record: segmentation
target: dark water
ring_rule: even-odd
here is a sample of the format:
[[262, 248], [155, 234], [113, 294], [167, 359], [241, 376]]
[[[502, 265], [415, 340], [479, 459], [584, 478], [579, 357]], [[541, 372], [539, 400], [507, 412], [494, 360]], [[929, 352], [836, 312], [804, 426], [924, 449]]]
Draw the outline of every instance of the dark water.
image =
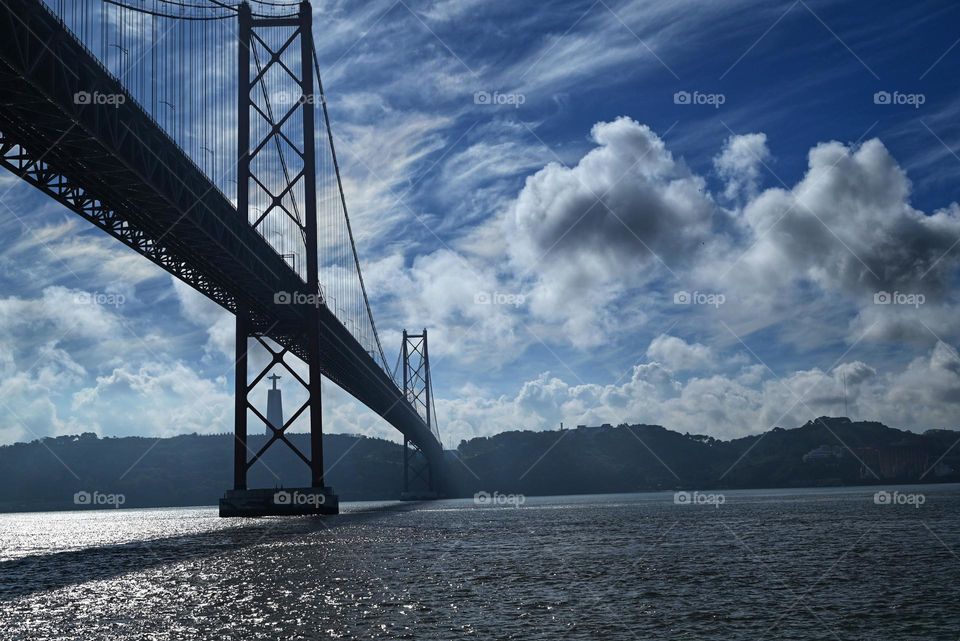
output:
[[886, 488], [924, 496], [922, 506], [875, 503], [872, 489], [725, 492], [723, 505], [675, 505], [673, 493], [527, 499], [521, 507], [476, 506], [472, 500], [416, 504], [348, 504], [339, 518], [220, 520], [211, 508], [0, 515], [0, 638], [5, 640], [344, 639], [946, 639], [960, 639], [960, 488], [954, 486]]

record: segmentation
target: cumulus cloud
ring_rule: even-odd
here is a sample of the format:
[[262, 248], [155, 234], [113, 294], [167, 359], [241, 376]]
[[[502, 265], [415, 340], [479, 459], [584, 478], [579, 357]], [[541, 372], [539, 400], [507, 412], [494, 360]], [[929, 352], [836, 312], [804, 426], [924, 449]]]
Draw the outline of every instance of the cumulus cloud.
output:
[[[957, 334], [951, 327], [954, 308], [942, 295], [955, 276], [956, 260], [948, 251], [960, 235], [956, 204], [927, 215], [911, 206], [908, 177], [878, 139], [856, 146], [830, 142], [811, 149], [806, 173], [795, 185], [759, 191], [761, 165], [770, 159], [764, 134], [731, 137], [714, 163], [728, 199], [742, 201], [731, 220], [710, 198], [703, 179], [692, 174], [647, 127], [625, 118], [596, 126], [591, 134], [597, 146], [571, 168], [552, 163], [529, 178], [504, 220], [505, 249], [516, 272], [530, 269], [531, 317], [561, 323], [571, 343], [579, 341], [584, 327], [603, 327], [604, 307], [663, 274], [657, 255], [671, 257], [670, 271], [694, 284], [712, 286], [745, 304], [731, 312], [754, 315], [798, 305], [800, 294], [814, 291], [852, 309], [849, 337], [886, 340], [922, 336], [932, 350], [899, 371], [885, 373], [861, 361], [846, 362], [829, 372], [814, 368], [774, 379], [763, 365], [750, 365], [734, 373], [705, 375], [718, 358], [711, 348], [666, 334], [655, 337], [645, 353], [650, 362], [635, 366], [629, 380], [618, 385], [572, 384], [548, 373], [522, 384], [515, 396], [488, 397], [480, 389], [465, 389], [458, 401], [439, 401], [450, 430], [465, 437], [513, 427], [551, 426], [562, 420], [588, 423], [630, 421], [657, 422], [676, 429], [730, 436], [803, 423], [813, 415], [842, 413], [845, 401], [854, 417], [875, 419], [906, 428], [953, 427], [960, 421], [956, 351], [934, 337]], [[874, 293], [884, 291], [924, 294], [925, 305], [906, 306], [874, 304]], [[678, 371], [691, 373], [684, 382], [676, 378]]]
[[701, 369], [709, 369], [714, 363], [714, 356], [710, 348], [699, 343], [689, 343], [680, 338], [664, 334], [662, 334], [653, 339], [646, 352], [648, 359], [659, 362], [674, 371]]
[[586, 263], [600, 256], [607, 260], [605, 267], [614, 267], [617, 259], [629, 258], [633, 264], [650, 261], [658, 250], [664, 254], [680, 254], [696, 245], [709, 234], [713, 207], [702, 193], [705, 183], [667, 150], [663, 141], [648, 127], [628, 118], [620, 118], [612, 122], [595, 124], [590, 137], [598, 145], [570, 169], [553, 162], [529, 178], [518, 196], [510, 218], [511, 230], [517, 232], [511, 252], [520, 265], [527, 267], [542, 259], [547, 265], [554, 260], [549, 253], [556, 248], [556, 255]]
[[[955, 311], [948, 292], [956, 280], [959, 252], [951, 251], [960, 238], [960, 207], [954, 203], [928, 214], [911, 205], [911, 184], [905, 172], [878, 138], [856, 146], [829, 141], [810, 149], [807, 170], [797, 183], [760, 190], [761, 173], [771, 158], [764, 133], [729, 137], [714, 164], [724, 183], [723, 196], [739, 203], [730, 211], [717, 206], [702, 177], [691, 172], [649, 128], [626, 117], [595, 125], [591, 134], [595, 145], [572, 168], [552, 163], [530, 176], [502, 220], [502, 238], [515, 278], [528, 289], [531, 316], [560, 329], [549, 336], [588, 346], [620, 330], [618, 311], [643, 292], [697, 290], [723, 293], [730, 304], [723, 311], [727, 318], [780, 323], [801, 305], [849, 309], [851, 343], [865, 333], [868, 339], [889, 340], [906, 336], [929, 345], [935, 337], [958, 337], [948, 320]], [[921, 296], [923, 305], [877, 307], [873, 296], [884, 292]]]
[[190, 432], [211, 433], [233, 431], [232, 385], [228, 385], [226, 379], [213, 380], [203, 377], [184, 363], [158, 363], [148, 362], [138, 368], [120, 367], [105, 375], [97, 377], [94, 385], [77, 391], [73, 396], [71, 411], [86, 424], [110, 424], [113, 433], [159, 435], [166, 436]]
[[11, 350], [4, 346], [0, 346], [0, 364], [2, 368], [2, 378], [0, 382], [0, 443], [30, 440], [44, 436], [54, 436], [84, 431], [81, 424], [72, 416], [61, 416], [54, 399], [66, 389], [74, 388], [81, 384], [86, 374], [86, 370], [65, 351], [52, 342], [42, 345], [36, 352], [36, 357], [28, 367], [17, 367]]
[[871, 139], [858, 148], [835, 142], [820, 144], [810, 151], [807, 173], [799, 183], [788, 191], [778, 188], [766, 190], [744, 208], [743, 217], [757, 241], [742, 260], [754, 274], [768, 274], [767, 280], [781, 283], [805, 279], [827, 290], [855, 294], [866, 294], [882, 289], [913, 289], [932, 295], [940, 293], [957, 260], [946, 255], [953, 242], [960, 237], [960, 219], [956, 206], [927, 215], [909, 205], [910, 181], [879, 139]]
[[724, 197], [732, 201], [755, 196], [758, 190], [765, 164], [770, 161], [770, 153], [768, 148], [766, 135], [761, 132], [743, 135], [734, 135], [728, 138], [720, 154], [714, 158], [714, 166], [719, 175], [726, 183], [723, 193]]
[[[118, 298], [100, 299], [88, 292], [55, 286], [45, 288], [37, 298], [6, 297], [0, 303], [0, 444], [89, 431], [104, 434], [134, 434], [151, 435], [181, 433], [185, 431], [223, 431], [232, 415], [231, 388], [222, 380], [210, 379], [183, 363], [154, 361], [164, 350], [164, 341], [146, 333], [141, 337], [132, 334]], [[130, 361], [144, 363], [138, 367], [130, 366]], [[97, 375], [105, 369], [110, 373]]]
[[566, 424], [635, 423], [659, 424], [674, 430], [730, 438], [766, 431], [776, 426], [795, 427], [815, 417], [825, 415], [844, 415], [844, 392], [849, 415], [856, 420], [877, 420], [901, 429], [960, 428], [960, 357], [954, 349], [940, 342], [926, 354], [915, 359], [902, 369], [881, 373], [863, 361], [848, 361], [827, 372], [820, 369], [797, 370], [777, 379], [764, 368], [748, 367], [736, 373], [696, 376], [683, 381], [661, 363], [651, 362], [635, 365], [626, 381], [606, 385], [571, 383], [548, 372], [523, 383], [516, 395], [493, 398], [476, 388], [460, 390], [460, 401], [440, 400], [439, 411], [449, 443], [510, 429], [553, 429], [563, 420]]
[[[407, 318], [430, 309], [431, 319], [453, 328], [478, 323], [477, 341], [468, 352], [501, 364], [519, 356], [530, 342], [527, 329], [535, 326], [538, 339], [577, 350], [620, 337], [628, 323], [643, 323], [643, 315], [623, 315], [623, 309], [655, 310], [670, 304], [669, 296], [649, 297], [662, 287], [725, 292], [728, 304], [709, 311], [747, 333], [773, 325], [774, 331], [823, 346], [832, 341], [852, 343], [913, 339], [913, 348], [901, 343], [897, 349], [934, 349], [934, 358], [925, 358], [898, 374], [879, 374], [886, 363], [847, 362], [830, 371], [798, 370], [777, 381], [764, 366], [730, 356], [721, 344], [691, 342], [682, 333], [655, 335], [629, 382], [614, 386], [569, 383], [549, 374], [518, 384], [516, 395], [491, 397], [478, 388], [464, 388], [456, 401], [439, 400], [446, 423], [463, 435], [514, 426], [574, 422], [651, 421], [672, 427], [730, 435], [807, 421], [812, 413], [837, 414], [843, 409], [843, 377], [848, 385], [847, 404], [854, 410], [901, 425], [951, 425], [954, 410], [901, 412], [893, 401], [898, 395], [927, 393], [912, 384], [914, 370], [935, 372], [942, 389], [929, 400], [949, 398], [952, 381], [937, 362], [946, 346], [937, 337], [957, 337], [952, 321], [956, 307], [945, 297], [946, 286], [956, 278], [956, 258], [947, 250], [960, 236], [960, 217], [954, 204], [928, 215], [910, 205], [910, 181], [879, 139], [857, 145], [827, 142], [810, 149], [807, 171], [794, 185], [760, 189], [762, 162], [771, 162], [765, 134], [730, 137], [714, 162], [726, 196], [737, 201], [732, 210], [717, 207], [703, 178], [692, 173], [649, 128], [625, 117], [592, 128], [594, 147], [570, 168], [553, 162], [531, 175], [495, 226], [480, 227], [471, 242], [415, 258], [409, 266], [398, 254], [377, 267], [384, 289], [406, 292], [402, 304]], [[471, 307], [469, 292], [494, 289], [523, 291], [525, 306], [511, 311]], [[874, 293], [884, 290], [924, 294], [924, 305], [874, 304]], [[807, 330], [794, 328], [799, 312], [815, 314]], [[691, 316], [696, 310], [691, 306], [678, 311]], [[636, 338], [622, 335], [625, 345]]]
[[206, 331], [208, 339], [204, 348], [207, 355], [220, 355], [232, 359], [234, 357], [235, 321], [233, 314], [218, 305], [185, 283], [171, 276], [171, 283], [182, 314], [184, 318]]
[[[845, 400], [856, 418], [875, 418], [900, 427], [956, 427], [960, 361], [949, 343], [957, 338], [955, 305], [949, 294], [956, 279], [957, 258], [951, 249], [960, 236], [960, 207], [953, 203], [928, 214], [911, 205], [911, 181], [879, 139], [855, 145], [827, 141], [809, 150], [807, 171], [793, 184], [762, 189], [763, 163], [771, 160], [764, 134], [729, 137], [714, 162], [725, 207], [717, 205], [706, 178], [696, 174], [648, 127], [627, 117], [594, 125], [591, 148], [569, 166], [550, 162], [533, 172], [491, 221], [429, 251], [417, 244], [392, 245], [364, 269], [387, 351], [395, 354], [401, 328], [429, 327], [432, 357], [462, 365], [504, 366], [523, 357], [532, 343], [557, 351], [594, 348], [608, 342], [622, 350], [639, 349], [627, 379], [613, 384], [573, 382], [549, 373], [489, 391], [480, 384], [463, 385], [437, 400], [440, 417], [451, 437], [487, 434], [509, 428], [554, 426], [558, 423], [649, 422], [681, 430], [731, 436], [805, 422], [813, 415], [841, 413]], [[170, 421], [158, 407], [164, 403], [181, 408], [177, 430], [229, 430], [229, 386], [184, 362], [130, 354], [130, 363], [94, 362], [88, 345], [125, 333], [124, 319], [107, 306], [74, 306], [77, 291], [58, 285], [45, 288], [39, 297], [0, 299], [0, 325], [13, 335], [39, 323], [87, 343], [76, 351], [55, 340], [47, 347], [58, 367], [38, 368], [36, 380], [12, 378], [0, 392], [6, 400], [21, 392], [44, 403], [18, 402], [24, 421], [7, 421], [5, 434], [56, 433], [80, 422], [107, 430], [122, 430], [120, 413], [107, 420], [92, 410], [109, 398], [129, 409], [153, 394], [160, 404], [137, 415], [146, 430], [164, 434]], [[647, 319], [692, 318], [698, 310], [673, 306], [668, 291], [723, 291], [728, 303], [709, 311], [750, 341], [749, 333], [771, 326], [772, 359], [796, 315], [809, 314], [814, 342], [895, 340], [899, 360], [861, 355], [829, 371], [805, 366], [776, 379], [765, 367], [729, 357], [729, 343], [711, 340], [719, 322], [691, 331], [646, 327]], [[206, 330], [206, 353], [222, 359], [232, 354], [232, 317], [178, 282], [173, 288], [183, 318]], [[448, 171], [469, 191], [532, 165], [536, 157], [521, 154], [504, 173], [488, 162], [476, 176], [469, 169], [477, 159], [518, 149], [476, 142], [449, 156]], [[345, 397], [326, 406], [332, 429], [391, 435], [390, 429]], [[408, 157], [426, 158], [436, 140], [384, 161], [385, 173], [408, 180], [415, 164]], [[36, 357], [0, 340], [0, 368], [13, 374]], [[875, 303], [875, 292], [923, 295], [922, 305]], [[56, 389], [74, 394], [65, 406]], [[53, 227], [45, 232], [55, 238], [66, 233]]]
[[525, 301], [522, 294], [503, 286], [492, 266], [478, 264], [450, 249], [442, 249], [428, 255], [417, 257], [409, 268], [403, 268], [403, 258], [396, 254], [371, 264], [365, 272], [371, 291], [390, 292], [393, 314], [389, 324], [381, 325], [381, 336], [385, 343], [389, 354], [399, 347], [401, 330], [429, 326], [431, 356], [443, 358], [454, 356], [463, 362], [471, 362], [482, 359], [489, 363], [506, 362], [517, 357], [522, 343], [525, 339], [519, 320]]
[[[927, 215], [910, 204], [911, 184], [905, 173], [880, 140], [874, 138], [857, 147], [836, 142], [818, 144], [809, 152], [807, 172], [794, 187], [767, 189], [745, 203], [738, 220], [742, 239], [732, 248], [729, 258], [698, 266], [696, 276], [739, 299], [742, 308], [756, 314], [763, 310], [798, 308], [805, 296], [821, 296], [834, 307], [850, 306], [855, 316], [848, 339], [900, 340], [907, 338], [931, 344], [935, 336], [955, 338], [958, 334], [943, 321], [953, 304], [948, 292], [956, 279], [958, 254], [950, 250], [960, 238], [960, 213], [954, 204]], [[875, 295], [886, 293], [920, 296], [921, 305], [876, 304]]]
[[528, 178], [506, 218], [504, 233], [511, 261], [520, 274], [530, 275], [531, 312], [544, 319], [566, 318], [565, 328], [572, 334], [588, 337], [605, 305], [629, 289], [646, 284], [664, 269], [677, 269], [710, 237], [715, 207], [705, 191], [705, 179], [693, 174], [682, 161], [675, 159], [658, 136], [650, 128], [626, 117], [595, 125], [590, 134], [597, 146], [585, 154], [573, 168], [552, 163]]

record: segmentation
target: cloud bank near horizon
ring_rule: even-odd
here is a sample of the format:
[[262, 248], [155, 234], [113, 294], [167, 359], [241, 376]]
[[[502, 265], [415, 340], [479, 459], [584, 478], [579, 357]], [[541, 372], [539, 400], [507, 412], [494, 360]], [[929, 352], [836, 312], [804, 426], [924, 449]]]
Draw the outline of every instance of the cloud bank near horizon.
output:
[[[446, 444], [508, 429], [545, 429], [564, 423], [655, 423], [677, 430], [730, 438], [843, 412], [844, 397], [852, 415], [914, 430], [960, 426], [960, 359], [952, 345], [958, 334], [950, 320], [957, 305], [950, 295], [960, 256], [952, 249], [960, 240], [960, 206], [951, 202], [930, 213], [913, 208], [908, 175], [877, 137], [857, 143], [823, 142], [809, 150], [805, 174], [792, 186], [779, 181], [770, 166], [775, 162], [763, 133], [731, 134], [714, 158], [715, 176], [698, 176], [651, 128], [625, 116], [591, 127], [592, 146], [570, 167], [551, 161], [528, 175], [519, 191], [494, 215], [429, 253], [386, 252], [366, 270], [372, 291], [391, 292], [377, 301], [387, 324], [406, 326], [427, 320], [435, 359], [468, 369], [480, 362], [506, 372], [537, 348], [555, 356], [556, 365], [518, 382], [510, 393], [467, 382], [437, 399]], [[0, 298], [0, 400], [15, 416], [0, 432], [3, 443], [77, 431], [152, 435], [230, 431], [232, 328], [229, 315], [187, 288], [149, 270], [126, 280], [124, 308], [87, 300], [89, 292], [50, 284], [37, 296]], [[152, 306], [137, 296], [148, 285], [180, 308], [182, 331], [201, 332], [204, 358], [219, 374], [159, 347], [170, 335], [142, 338], [126, 330], [129, 312]], [[62, 221], [43, 228], [44, 242], [64, 251], [61, 259], [89, 278], [113, 281], [129, 256], [96, 237], [80, 251], [73, 221]], [[325, 406], [327, 430], [392, 436], [388, 427], [338, 392]], [[633, 364], [617, 379], [598, 382], [594, 374], [577, 374], [579, 358], [611, 344], [633, 355]], [[784, 368], [777, 353], [803, 350], [815, 342], [834, 347], [816, 366]], [[15, 339], [42, 327], [63, 336], [32, 345]], [[796, 327], [799, 315], [816, 320], [814, 337]], [[886, 352], [912, 345], [910, 354], [898, 362]]]

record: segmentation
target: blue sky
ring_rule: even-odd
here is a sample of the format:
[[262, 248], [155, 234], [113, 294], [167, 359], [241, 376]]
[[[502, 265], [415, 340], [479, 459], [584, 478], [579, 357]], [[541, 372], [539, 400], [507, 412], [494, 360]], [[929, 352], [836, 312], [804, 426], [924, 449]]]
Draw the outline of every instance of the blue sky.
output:
[[[474, 2], [387, 2], [314, 4], [318, 53], [358, 245], [388, 361], [397, 353], [401, 328], [429, 327], [441, 432], [447, 445], [509, 429], [627, 421], [730, 438], [843, 412], [843, 385], [851, 415], [913, 430], [960, 425], [960, 367], [955, 294], [960, 235], [960, 99], [956, 92], [960, 7], [948, 2]], [[227, 431], [232, 425], [232, 322], [228, 315], [15, 178], [0, 176], [0, 299], [3, 443], [83, 430], [113, 435]], [[391, 429], [328, 385], [325, 422], [331, 432], [359, 432], [395, 438]]]

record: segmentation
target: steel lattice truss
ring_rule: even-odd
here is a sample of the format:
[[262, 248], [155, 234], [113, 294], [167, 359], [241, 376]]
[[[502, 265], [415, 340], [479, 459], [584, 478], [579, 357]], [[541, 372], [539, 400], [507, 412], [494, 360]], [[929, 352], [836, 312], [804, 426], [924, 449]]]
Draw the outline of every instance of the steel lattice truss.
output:
[[[261, 203], [267, 206], [249, 211], [249, 220], [267, 241], [271, 242], [268, 223], [287, 222], [292, 224], [304, 246], [302, 251], [285, 255], [302, 277], [307, 257], [307, 224], [301, 211], [306, 181], [316, 181], [316, 177], [307, 175], [308, 168], [315, 168], [314, 145], [307, 145], [304, 140], [294, 140], [307, 134], [299, 117], [308, 106], [305, 102], [314, 92], [305, 83], [305, 76], [312, 77], [309, 59], [305, 61], [297, 57], [306, 39], [312, 43], [312, 36], [303, 30], [310, 27], [297, 20], [252, 20], [253, 26], [248, 33], [250, 56], [255, 64], [256, 75], [249, 82], [248, 104], [257, 122], [249, 123], [252, 131], [261, 131], [260, 139], [251, 141], [251, 149], [245, 161], [249, 179], [247, 199], [250, 204]], [[270, 95], [271, 87], [279, 84], [297, 87], [298, 99], [287, 104], [275, 104]], [[271, 25], [262, 29], [281, 29], [283, 37], [280, 46], [272, 45], [256, 25], [264, 23]], [[266, 53], [266, 60], [261, 60], [260, 52]]]
[[403, 355], [403, 376], [404, 396], [423, 418], [432, 432], [432, 418], [431, 414], [432, 396], [427, 340], [427, 332], [425, 328], [421, 334], [411, 334], [404, 330], [402, 351]]

